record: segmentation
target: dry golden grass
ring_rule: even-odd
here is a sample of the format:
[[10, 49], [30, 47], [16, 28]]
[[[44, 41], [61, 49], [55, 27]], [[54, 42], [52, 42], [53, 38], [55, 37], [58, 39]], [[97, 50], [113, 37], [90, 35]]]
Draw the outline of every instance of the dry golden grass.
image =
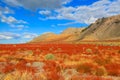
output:
[[26, 71], [27, 72], [20, 73], [19, 71], [16, 71], [2, 75], [0, 75], [0, 80], [34, 80], [32, 78], [32, 74]]
[[76, 43], [79, 44], [90, 44], [103, 45], [116, 46], [120, 46], [120, 41], [80, 41]]

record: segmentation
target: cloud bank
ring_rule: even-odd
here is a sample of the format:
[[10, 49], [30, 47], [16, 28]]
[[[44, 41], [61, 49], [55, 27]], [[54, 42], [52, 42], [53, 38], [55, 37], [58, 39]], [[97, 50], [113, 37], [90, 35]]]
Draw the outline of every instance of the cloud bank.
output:
[[59, 20], [65, 19], [66, 20], [72, 20], [77, 23], [83, 23], [88, 24], [93, 23], [96, 19], [104, 17], [112, 16], [113, 15], [120, 14], [120, 8], [118, 7], [120, 7], [119, 3], [120, 5], [120, 0], [99, 0], [90, 5], [80, 5], [75, 7], [71, 6], [65, 6], [65, 4], [67, 4], [73, 1], [71, 0], [1, 0], [5, 3], [11, 6], [16, 7], [22, 7], [29, 10], [39, 10], [38, 13], [43, 16], [45, 17], [39, 17], [40, 20], [56, 19]]
[[[7, 7], [1, 7], [0, 5], [0, 20], [2, 23], [6, 23], [7, 24], [12, 28], [16, 28], [20, 30], [21, 30], [28, 27], [29, 26], [25, 25], [29, 23], [23, 20], [19, 20], [12, 16], [10, 16], [10, 14], [14, 14], [14, 11]], [[9, 15], [9, 16], [8, 17], [8, 15]]]
[[22, 33], [22, 34], [10, 32], [1, 32], [0, 35], [0, 40], [5, 40], [18, 39], [23, 39], [21, 38], [26, 39], [31, 39], [37, 36], [37, 34], [33, 33]]
[[70, 2], [72, 0], [5, 0], [3, 1], [9, 5], [19, 7], [25, 7], [23, 8], [31, 10], [44, 9], [54, 9], [62, 7], [63, 4], [66, 4]]
[[[50, 19], [56, 19], [60, 20], [63, 19], [68, 20], [72, 20], [76, 22], [77, 24], [77, 22], [82, 23], [88, 24], [93, 23], [96, 19], [104, 17], [106, 17], [114, 15], [120, 14], [120, 7], [119, 9], [120, 5], [120, 0], [111, 0], [113, 1], [107, 0], [99, 0], [99, 1], [92, 3], [94, 4], [81, 6], [73, 7], [72, 6], [66, 7], [64, 5], [64, 7], [57, 9], [53, 10], [55, 11], [53, 12], [57, 14], [53, 16], [52, 15], [50, 16], [45, 16], [47, 17], [43, 20], [47, 19], [45, 20]], [[41, 17], [40, 19], [42, 20]]]

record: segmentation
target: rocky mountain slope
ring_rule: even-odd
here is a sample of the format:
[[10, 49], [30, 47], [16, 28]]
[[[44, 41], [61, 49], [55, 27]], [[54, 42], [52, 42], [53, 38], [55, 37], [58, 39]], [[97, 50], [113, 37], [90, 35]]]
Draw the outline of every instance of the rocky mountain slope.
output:
[[118, 16], [113, 16], [111, 17], [98, 19], [97, 21], [89, 26], [87, 26], [89, 27], [85, 29], [81, 34], [80, 40], [107, 40], [116, 39], [120, 39], [120, 15], [116, 15]]
[[34, 43], [35, 42], [56, 42], [60, 41], [61, 42], [74, 42], [84, 40], [107, 40], [120, 39], [120, 15], [115, 15], [117, 16], [106, 17], [108, 18], [103, 18], [99, 19], [89, 26], [85, 28], [69, 28], [65, 30], [60, 34], [48, 33], [41, 35], [35, 38], [31, 41], [29, 41]]

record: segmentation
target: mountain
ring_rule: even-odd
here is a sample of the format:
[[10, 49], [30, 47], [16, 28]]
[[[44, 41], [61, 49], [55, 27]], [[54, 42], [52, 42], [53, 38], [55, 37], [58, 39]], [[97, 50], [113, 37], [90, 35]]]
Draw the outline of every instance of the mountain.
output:
[[108, 18], [102, 18], [95, 21], [96, 22], [91, 24], [87, 27], [83, 28], [69, 28], [65, 30], [60, 34], [48, 33], [41, 35], [35, 38], [31, 41], [29, 41], [33, 43], [38, 42], [76, 42], [84, 40], [114, 40], [119, 39], [120, 41], [120, 15], [115, 15], [117, 16], [106, 17]]
[[111, 17], [98, 19], [97, 21], [89, 26], [85, 29], [84, 29], [82, 33], [81, 32], [80, 40], [107, 40], [116, 39], [120, 39], [120, 15], [116, 15], [118, 16], [113, 16]]
[[65, 30], [60, 34], [48, 33], [46, 33], [41, 35], [35, 38], [31, 41], [30, 40], [31, 43], [38, 42], [62, 42], [60, 41], [65, 42], [72, 42], [79, 39], [78, 35], [79, 37], [81, 32], [84, 28], [69, 28]]

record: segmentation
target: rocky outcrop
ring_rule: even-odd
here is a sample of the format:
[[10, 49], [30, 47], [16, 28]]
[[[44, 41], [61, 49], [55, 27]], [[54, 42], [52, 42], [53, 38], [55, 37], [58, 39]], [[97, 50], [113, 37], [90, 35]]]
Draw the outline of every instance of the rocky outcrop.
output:
[[84, 29], [82, 33], [81, 32], [80, 40], [104, 40], [117, 39], [118, 38], [119, 40], [120, 34], [120, 15], [116, 15], [118, 16], [113, 16], [111, 17], [98, 19], [97, 21], [89, 26], [85, 29]]

